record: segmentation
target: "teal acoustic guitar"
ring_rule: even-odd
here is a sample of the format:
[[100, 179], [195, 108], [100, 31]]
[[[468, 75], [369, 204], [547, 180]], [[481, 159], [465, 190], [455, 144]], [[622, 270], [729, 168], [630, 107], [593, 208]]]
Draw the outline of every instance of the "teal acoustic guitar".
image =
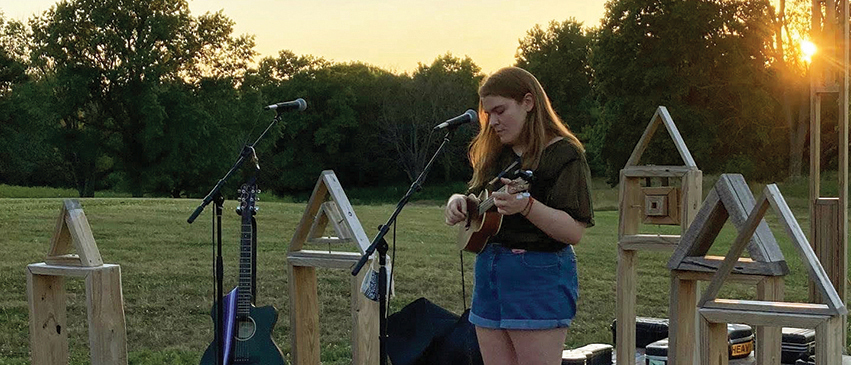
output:
[[[234, 326], [225, 332], [225, 360], [222, 365], [238, 364], [253, 365], [285, 365], [282, 352], [272, 340], [271, 335], [272, 330], [277, 321], [277, 312], [273, 306], [254, 307], [252, 303], [252, 256], [252, 243], [253, 239], [252, 226], [252, 216], [255, 212], [256, 188], [253, 178], [248, 184], [242, 185], [239, 210], [242, 217], [239, 274], [239, 284], [236, 293], [236, 310], [226, 311], [234, 314], [232, 322]], [[205, 365], [216, 365], [216, 343], [215, 338], [203, 355], [200, 364]], [[216, 307], [214, 304], [211, 315], [215, 324]]]

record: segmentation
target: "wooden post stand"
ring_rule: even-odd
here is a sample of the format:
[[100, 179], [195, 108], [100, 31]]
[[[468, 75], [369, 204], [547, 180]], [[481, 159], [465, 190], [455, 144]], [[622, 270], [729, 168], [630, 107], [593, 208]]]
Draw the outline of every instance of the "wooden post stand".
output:
[[[681, 233], [685, 233], [694, 218], [700, 203], [702, 188], [702, 176], [670, 115], [664, 106], [659, 106], [620, 174], [619, 207], [619, 227], [616, 326], [617, 339], [616, 347], [617, 365], [635, 365], [636, 337], [636, 299], [638, 251], [674, 251], [682, 235], [641, 234], [641, 224], [674, 225], [681, 227]], [[660, 125], [664, 126], [682, 159], [684, 166], [639, 166], [641, 157]], [[660, 186], [642, 186], [641, 181], [660, 179]], [[669, 186], [668, 179], [681, 179], [680, 186]]]
[[[289, 279], [292, 362], [298, 365], [318, 365], [320, 361], [318, 288], [317, 284], [316, 267], [350, 269], [356, 264], [370, 243], [333, 171], [326, 170], [318, 180], [299, 225], [296, 230], [288, 251], [288, 275]], [[367, 268], [351, 279], [351, 307], [353, 323], [352, 340], [352, 364], [358, 365], [375, 364], [379, 362], [379, 323], [378, 319], [379, 303], [368, 299], [359, 290], [365, 275], [372, 271]], [[359, 252], [303, 250], [304, 243], [341, 244], [355, 242]], [[337, 237], [323, 236], [326, 226], [330, 222]]]
[[[64, 283], [65, 277], [80, 277], [86, 280], [86, 300], [91, 362], [94, 365], [127, 365], [126, 330], [120, 272], [120, 266], [112, 264], [103, 264], [89, 225], [77, 200], [66, 200], [61, 209], [55, 232], [46, 261], [62, 264], [41, 263], [27, 265], [27, 287], [30, 323], [30, 342], [33, 365], [59, 365], [68, 364], [68, 343], [65, 288]], [[79, 255], [72, 254], [72, 249], [76, 249]]]
[[106, 264], [96, 267], [80, 267], [60, 266], [38, 263], [27, 266], [27, 282], [30, 322], [30, 340], [33, 365], [56, 365], [68, 363], [68, 340], [66, 316], [66, 298], [64, 284], [64, 277], [80, 277], [86, 280], [86, 300], [91, 361], [93, 365], [127, 365], [126, 332], [120, 272], [120, 266], [112, 264]]
[[[810, 65], [810, 136], [809, 203], [810, 221], [809, 240], [843, 303], [847, 301], [848, 251], [848, 207], [849, 123], [849, 51], [851, 47], [848, 0], [812, 0], [810, 40], [819, 48]], [[821, 157], [825, 152], [821, 145], [822, 118], [821, 105], [836, 107], [838, 166], [836, 170], [838, 179], [838, 197], [822, 197], [820, 182], [822, 165]], [[817, 289], [817, 285], [812, 279], [809, 283], [809, 302], [819, 302], [824, 300]], [[846, 349], [847, 319], [843, 316], [840, 338], [841, 348]], [[835, 100], [835, 103], [822, 103]]]

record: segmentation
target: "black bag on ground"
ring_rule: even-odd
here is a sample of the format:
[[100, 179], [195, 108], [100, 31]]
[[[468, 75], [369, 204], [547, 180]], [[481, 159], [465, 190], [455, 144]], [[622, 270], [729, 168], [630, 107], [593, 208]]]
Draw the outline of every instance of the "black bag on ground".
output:
[[[668, 337], [669, 320], [666, 318], [636, 317], [636, 347], [640, 348], [644, 348], [649, 344]], [[616, 318], [611, 324], [611, 328], [613, 339], [613, 343], [617, 343], [617, 332], [616, 334], [617, 323]]]
[[428, 360], [436, 342], [453, 329], [459, 321], [458, 316], [436, 305], [424, 298], [420, 298], [406, 306], [399, 311], [389, 316], [387, 322], [387, 352], [393, 365], [419, 365], [432, 364]]
[[478, 365], [483, 364], [483, 362], [478, 343], [474, 325], [469, 322], [469, 315], [470, 311], [468, 308], [456, 322], [452, 329], [444, 336], [435, 340], [432, 350], [428, 352], [426, 363], [431, 364], [464, 365]]

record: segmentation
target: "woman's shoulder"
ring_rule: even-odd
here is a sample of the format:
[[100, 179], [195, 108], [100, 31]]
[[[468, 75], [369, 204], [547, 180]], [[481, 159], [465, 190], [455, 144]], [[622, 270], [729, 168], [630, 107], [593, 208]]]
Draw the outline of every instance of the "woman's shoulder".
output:
[[559, 139], [551, 143], [545, 148], [543, 158], [555, 165], [562, 165], [581, 158], [584, 154], [581, 148], [572, 143], [567, 138], [559, 138]]

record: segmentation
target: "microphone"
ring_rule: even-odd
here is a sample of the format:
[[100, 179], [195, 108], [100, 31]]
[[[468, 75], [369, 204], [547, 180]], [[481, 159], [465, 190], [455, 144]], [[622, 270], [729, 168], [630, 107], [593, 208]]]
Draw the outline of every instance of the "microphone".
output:
[[478, 122], [478, 117], [476, 112], [472, 109], [468, 109], [464, 114], [457, 116], [435, 126], [433, 130], [443, 129], [449, 127], [455, 127], [465, 123], [474, 122]]
[[288, 110], [292, 109], [296, 109], [299, 111], [303, 111], [307, 108], [307, 104], [305, 100], [301, 98], [291, 101], [283, 102], [266, 106], [262, 109], [267, 110], [280, 109], [280, 111]]

